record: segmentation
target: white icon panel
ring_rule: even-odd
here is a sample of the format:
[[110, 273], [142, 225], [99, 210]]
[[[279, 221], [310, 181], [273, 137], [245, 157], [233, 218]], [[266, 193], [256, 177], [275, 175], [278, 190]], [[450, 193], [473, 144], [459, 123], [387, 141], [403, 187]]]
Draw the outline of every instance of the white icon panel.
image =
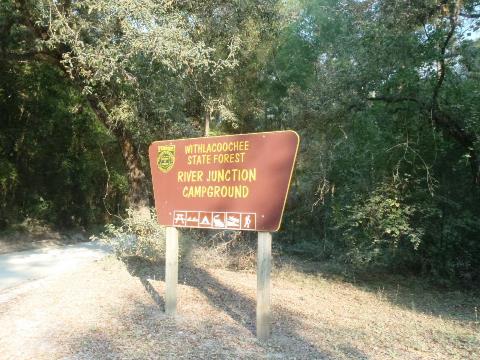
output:
[[174, 210], [172, 225], [178, 227], [195, 227], [221, 229], [244, 230], [256, 230], [256, 213], [230, 212], [222, 212], [200, 211], [182, 211]]

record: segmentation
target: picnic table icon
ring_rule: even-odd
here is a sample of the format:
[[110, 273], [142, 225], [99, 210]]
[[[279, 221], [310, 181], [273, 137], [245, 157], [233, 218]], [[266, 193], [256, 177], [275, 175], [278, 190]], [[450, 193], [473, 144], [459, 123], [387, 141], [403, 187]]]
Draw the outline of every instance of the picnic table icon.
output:
[[174, 222], [175, 224], [182, 223], [180, 224], [185, 224], [186, 220], [185, 218], [185, 214], [183, 213], [176, 213], [175, 215]]

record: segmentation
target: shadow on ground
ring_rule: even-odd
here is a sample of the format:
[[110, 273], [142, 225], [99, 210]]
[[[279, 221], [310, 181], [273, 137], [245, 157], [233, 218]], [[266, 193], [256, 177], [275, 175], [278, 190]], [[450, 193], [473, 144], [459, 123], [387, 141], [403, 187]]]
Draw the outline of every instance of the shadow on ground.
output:
[[[240, 293], [231, 287], [221, 282], [210, 274], [207, 270], [187, 264], [179, 268], [179, 278], [182, 284], [198, 289], [214, 307], [226, 313], [237, 325], [246, 329], [249, 336], [255, 343], [256, 321], [256, 305], [255, 300]], [[327, 359], [336, 357], [330, 352], [320, 348], [315, 344], [301, 336], [298, 331], [302, 325], [298, 316], [285, 309], [277, 307], [273, 309], [274, 315], [274, 320], [272, 339], [264, 343], [256, 343], [268, 354], [274, 354], [273, 356], [285, 357], [284, 353], [290, 353], [287, 357], [296, 354], [296, 358], [315, 359]], [[164, 264], [153, 265], [139, 259], [129, 259], [125, 264], [130, 274], [138, 278], [159, 308], [163, 311], [165, 306], [163, 298], [150, 283], [149, 279], [164, 280], [165, 276], [164, 269]], [[339, 344], [341, 352], [349, 358], [366, 359], [366, 355], [359, 350], [349, 344]], [[233, 332], [239, 331], [233, 328]]]
[[336, 264], [317, 262], [309, 262], [294, 260], [285, 262], [290, 267], [301, 273], [335, 281], [349, 283], [361, 290], [374, 294], [379, 298], [403, 309], [441, 318], [453, 320], [471, 324], [477, 324], [480, 317], [480, 292], [476, 290], [445, 288], [431, 284], [426, 278], [407, 276], [400, 274], [386, 274], [375, 272], [354, 273], [341, 268]]

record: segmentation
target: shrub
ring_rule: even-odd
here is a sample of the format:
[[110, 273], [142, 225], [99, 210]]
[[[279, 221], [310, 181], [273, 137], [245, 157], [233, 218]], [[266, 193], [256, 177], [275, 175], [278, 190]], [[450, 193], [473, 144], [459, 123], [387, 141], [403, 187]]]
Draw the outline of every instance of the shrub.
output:
[[185, 233], [182, 240], [189, 248], [188, 261], [195, 266], [217, 268], [223, 268], [235, 270], [250, 270], [255, 269], [256, 263], [256, 233], [225, 230], [215, 232], [210, 230], [192, 229]]
[[104, 241], [112, 247], [116, 256], [120, 258], [137, 257], [156, 262], [165, 258], [165, 227], [158, 225], [155, 216], [155, 209], [149, 209], [148, 214], [142, 213], [128, 208], [126, 217], [119, 220], [118, 224], [106, 224], [105, 231], [100, 235], [100, 239]]
[[336, 214], [338, 228], [342, 233], [347, 250], [346, 255], [348, 261], [357, 266], [374, 265], [394, 265], [398, 260], [406, 258], [406, 253], [417, 250], [421, 243], [424, 232], [422, 228], [415, 225], [414, 221], [419, 212], [415, 206], [407, 202], [399, 188], [394, 185], [386, 183], [379, 187], [364, 199], [360, 199], [352, 205], [346, 206], [342, 214]]

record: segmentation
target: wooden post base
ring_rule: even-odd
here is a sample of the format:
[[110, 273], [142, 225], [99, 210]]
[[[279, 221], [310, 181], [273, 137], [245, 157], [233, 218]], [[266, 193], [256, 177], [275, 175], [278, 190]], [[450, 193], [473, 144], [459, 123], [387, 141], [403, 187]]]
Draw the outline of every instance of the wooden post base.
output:
[[258, 235], [257, 271], [257, 297], [256, 320], [256, 333], [259, 340], [265, 341], [271, 336], [271, 318], [270, 297], [271, 281], [270, 277], [271, 271], [271, 251], [272, 235], [268, 232], [259, 232]]
[[165, 271], [165, 311], [167, 315], [174, 316], [176, 315], [177, 296], [178, 270], [178, 230], [173, 227], [166, 227], [166, 248]]

